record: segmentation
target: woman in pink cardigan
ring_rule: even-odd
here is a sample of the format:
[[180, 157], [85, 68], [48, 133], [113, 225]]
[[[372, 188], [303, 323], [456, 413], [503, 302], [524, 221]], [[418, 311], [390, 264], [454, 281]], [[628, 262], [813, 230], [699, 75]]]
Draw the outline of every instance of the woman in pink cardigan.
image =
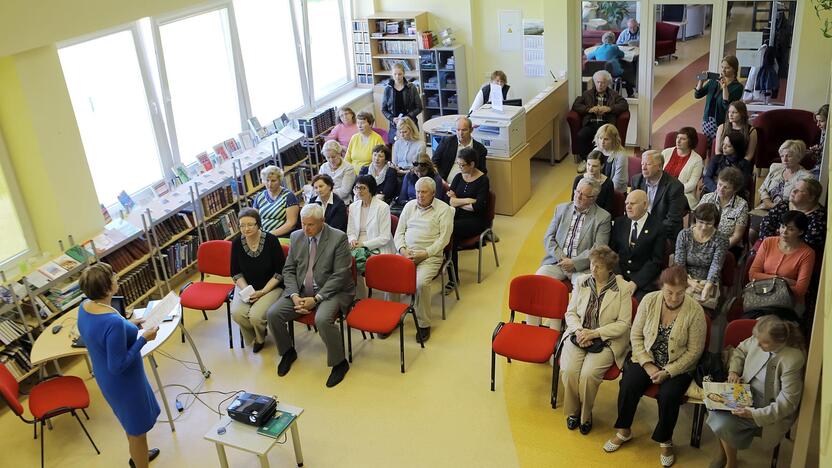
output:
[[341, 123], [336, 125], [326, 138], [328, 140], [337, 140], [343, 149], [348, 147], [351, 137], [358, 132], [358, 127], [356, 121], [356, 116], [353, 110], [349, 107], [342, 107], [339, 111], [339, 119]]

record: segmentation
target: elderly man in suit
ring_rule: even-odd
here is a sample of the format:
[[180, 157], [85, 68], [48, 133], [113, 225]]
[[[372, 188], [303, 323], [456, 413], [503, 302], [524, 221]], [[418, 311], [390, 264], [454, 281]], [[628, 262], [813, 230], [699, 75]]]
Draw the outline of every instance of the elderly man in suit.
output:
[[[611, 215], [594, 202], [600, 190], [600, 185], [596, 180], [583, 178], [579, 182], [574, 193], [574, 201], [563, 203], [557, 206], [552, 220], [544, 237], [545, 256], [536, 274], [550, 276], [560, 280], [570, 280], [574, 283], [581, 274], [589, 272], [589, 252], [594, 247], [608, 244], [611, 225]], [[529, 316], [526, 323], [540, 324], [540, 318]]]
[[415, 303], [415, 314], [418, 322], [417, 341], [423, 343], [429, 339], [431, 323], [430, 314], [431, 302], [430, 285], [441, 267], [444, 249], [451, 239], [454, 223], [454, 209], [444, 202], [435, 197], [436, 188], [434, 179], [427, 177], [422, 177], [415, 182], [416, 198], [408, 202], [403, 208], [394, 237], [395, 246], [399, 254], [411, 259], [416, 265], [417, 285], [417, 293]]
[[349, 368], [348, 362], [345, 358], [342, 333], [335, 323], [338, 312], [348, 308], [355, 296], [355, 287], [352, 277], [352, 259], [346, 234], [325, 224], [323, 208], [316, 204], [308, 204], [300, 211], [302, 230], [293, 232], [290, 239], [290, 249], [283, 271], [285, 286], [284, 295], [268, 310], [268, 322], [277, 343], [279, 353], [282, 357], [278, 366], [278, 375], [283, 376], [287, 374], [297, 357], [288, 329], [289, 323], [299, 317], [315, 311], [315, 324], [327, 349], [327, 364], [333, 369], [326, 383], [326, 387], [333, 387], [342, 381]]
[[675, 240], [682, 228], [684, 212], [688, 205], [684, 192], [684, 185], [677, 179], [663, 171], [664, 159], [660, 151], [649, 150], [642, 153], [641, 173], [632, 177], [630, 185], [633, 190], [642, 190], [648, 194], [648, 213], [662, 220], [666, 237]]
[[447, 136], [442, 139], [433, 154], [432, 160], [442, 178], [449, 183], [452, 182], [454, 176], [459, 173], [459, 169], [455, 163], [459, 151], [464, 148], [471, 148], [479, 155], [475, 166], [484, 173], [487, 173], [486, 164], [487, 149], [479, 142], [472, 138], [473, 125], [470, 119], [464, 116], [458, 118], [456, 122], [457, 126], [455, 136]]
[[663, 268], [666, 239], [661, 219], [648, 212], [648, 198], [647, 193], [641, 190], [635, 190], [628, 194], [625, 203], [625, 210], [626, 214], [615, 219], [612, 227], [609, 244], [613, 251], [617, 252], [619, 256], [619, 262], [618, 269], [624, 278], [635, 283], [637, 288], [634, 294], [639, 301], [646, 293], [657, 290], [656, 282]]

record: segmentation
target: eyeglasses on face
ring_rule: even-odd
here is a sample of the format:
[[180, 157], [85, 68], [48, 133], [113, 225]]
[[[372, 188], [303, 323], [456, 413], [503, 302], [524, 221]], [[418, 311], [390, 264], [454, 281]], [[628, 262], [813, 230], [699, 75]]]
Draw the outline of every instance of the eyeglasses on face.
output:
[[353, 189], [354, 191], [359, 192], [368, 190], [368, 187], [367, 187], [363, 185], [355, 185]]
[[254, 223], [240, 223], [239, 225], [240, 229], [245, 229], [256, 228], [258, 224]]

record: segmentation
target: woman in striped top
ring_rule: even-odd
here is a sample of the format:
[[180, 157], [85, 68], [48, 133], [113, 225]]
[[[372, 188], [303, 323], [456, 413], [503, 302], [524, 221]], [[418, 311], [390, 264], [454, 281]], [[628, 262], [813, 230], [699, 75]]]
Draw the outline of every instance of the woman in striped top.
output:
[[259, 193], [254, 199], [252, 207], [257, 209], [261, 217], [263, 230], [279, 237], [287, 237], [294, 230], [298, 221], [299, 209], [298, 200], [294, 193], [282, 186], [283, 173], [281, 169], [272, 165], [261, 169], [261, 179], [266, 189]]

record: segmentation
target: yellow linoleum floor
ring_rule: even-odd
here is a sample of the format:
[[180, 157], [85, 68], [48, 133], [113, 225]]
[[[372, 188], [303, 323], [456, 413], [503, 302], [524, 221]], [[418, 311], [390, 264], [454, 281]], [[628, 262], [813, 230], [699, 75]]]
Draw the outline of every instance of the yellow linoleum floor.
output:
[[[550, 366], [498, 361], [496, 393], [489, 391], [490, 336], [497, 322], [505, 319], [509, 278], [535, 271], [543, 254], [542, 239], [556, 203], [567, 200], [575, 171], [571, 161], [552, 167], [536, 160], [533, 164], [533, 197], [515, 217], [497, 217], [495, 228], [501, 240], [498, 244], [501, 266], [496, 270], [490, 250], [485, 252], [483, 283], [476, 284], [476, 251], [461, 253], [461, 302], [450, 297], [447, 321], [440, 320], [439, 283], [434, 283], [433, 334], [424, 351], [415, 343], [412, 321], [408, 321], [406, 332], [406, 375], [399, 372], [397, 338], [364, 341], [354, 332], [354, 362], [343, 383], [333, 389], [326, 389], [325, 350], [317, 335], [297, 326], [296, 333], [299, 358], [288, 375], [280, 379], [276, 374], [276, 350], [271, 338], [258, 356], [241, 349], [228, 350], [224, 311], [210, 314], [205, 322], [198, 312], [187, 311], [187, 325], [213, 375], [203, 384], [201, 374], [160, 355], [158, 369], [165, 384], [219, 391], [244, 390], [277, 396], [279, 400], [306, 408], [299, 425], [306, 467], [533, 467], [658, 466], [658, 448], [649, 438], [656, 415], [655, 402], [644, 399], [633, 427], [636, 438], [614, 454], [605, 454], [600, 447], [611, 434], [616, 412], [617, 382], [603, 382], [596, 404], [593, 431], [588, 437], [566, 430], [562, 408], [552, 410], [548, 401], [551, 370]], [[64, 372], [84, 378], [91, 394], [88, 428], [102, 452], [98, 457], [71, 416], [60, 416], [46, 436], [47, 467], [127, 467], [127, 439], [81, 359], [61, 360]], [[163, 453], [151, 466], [156, 468], [219, 466], [215, 448], [202, 437], [219, 416], [197, 402], [177, 417], [175, 433], [161, 421], [148, 435], [152, 446], [160, 447]], [[0, 411], [0, 467], [30, 467], [39, 464], [39, 442], [32, 439], [31, 427], [23, 423], [5, 406]], [[691, 407], [683, 407], [674, 438], [678, 447], [677, 466], [706, 466], [717, 445], [706, 426], [701, 450], [689, 446]], [[268, 458], [273, 466], [295, 466], [291, 443], [273, 448]], [[231, 449], [227, 450], [231, 467], [259, 467], [255, 456]], [[189, 348], [173, 338], [161, 349], [179, 359], [194, 360]], [[771, 452], [753, 449], [742, 466], [766, 466]], [[204, 395], [203, 399], [215, 408], [224, 396]], [[791, 453], [791, 442], [783, 444], [781, 461]], [[170, 400], [184, 389], [172, 387], [166, 390]]]

